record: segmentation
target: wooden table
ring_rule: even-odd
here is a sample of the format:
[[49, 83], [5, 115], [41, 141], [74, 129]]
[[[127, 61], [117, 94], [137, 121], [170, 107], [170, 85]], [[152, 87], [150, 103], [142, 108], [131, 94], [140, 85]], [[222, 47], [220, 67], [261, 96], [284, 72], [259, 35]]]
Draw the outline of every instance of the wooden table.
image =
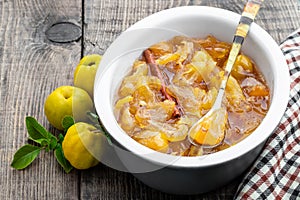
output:
[[[108, 47], [117, 36], [128, 27], [137, 21], [155, 12], [173, 7], [191, 5], [200, 5], [213, 6], [230, 10], [240, 13], [246, 1], [234, 0], [127, 0], [120, 1], [114, 0], [60, 0], [0, 0], [0, 66], [1, 86], [0, 100], [1, 104], [0, 121], [0, 199], [178, 199], [232, 199], [242, 176], [228, 185], [210, 193], [194, 196], [178, 196], [161, 193], [146, 186], [129, 174], [111, 169], [103, 165], [84, 171], [73, 170], [70, 174], [66, 174], [58, 164], [52, 154], [42, 152], [30, 167], [21, 171], [14, 170], [10, 166], [15, 151], [27, 142], [27, 134], [24, 120], [27, 115], [33, 116], [51, 132], [58, 133], [48, 124], [43, 111], [43, 107], [46, 97], [58, 86], [72, 84], [73, 74], [74, 69], [82, 56], [93, 53], [103, 54]], [[290, 33], [300, 26], [300, 6], [299, 0], [266, 0], [257, 18], [256, 22], [261, 26], [279, 43]]]

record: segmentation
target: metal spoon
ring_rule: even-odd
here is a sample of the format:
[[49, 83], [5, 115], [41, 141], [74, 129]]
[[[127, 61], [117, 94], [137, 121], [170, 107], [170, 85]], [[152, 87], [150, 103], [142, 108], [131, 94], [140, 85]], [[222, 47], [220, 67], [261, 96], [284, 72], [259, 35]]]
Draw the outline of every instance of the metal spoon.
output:
[[[242, 45], [249, 31], [251, 25], [255, 17], [259, 10], [260, 6], [264, 0], [248, 0], [245, 6], [235, 33], [231, 50], [230, 51], [227, 63], [225, 67], [225, 71], [224, 76], [221, 81], [220, 87], [214, 104], [208, 113], [207, 113], [196, 122], [189, 130], [188, 135], [189, 141], [193, 144], [197, 146], [201, 145], [204, 148], [213, 148], [221, 144], [225, 137], [225, 124], [227, 120], [227, 114], [226, 109], [222, 108], [222, 101], [224, 94], [226, 85], [231, 72], [232, 68], [239, 53]], [[224, 123], [216, 126], [224, 126], [218, 128], [213, 135], [205, 135], [203, 136], [209, 138], [210, 142], [199, 143], [200, 139], [197, 140], [197, 134], [203, 134], [210, 130], [204, 130], [210, 120], [217, 119], [216, 116], [221, 115], [218, 117], [225, 120], [223, 122], [217, 121], [212, 122], [215, 123]]]

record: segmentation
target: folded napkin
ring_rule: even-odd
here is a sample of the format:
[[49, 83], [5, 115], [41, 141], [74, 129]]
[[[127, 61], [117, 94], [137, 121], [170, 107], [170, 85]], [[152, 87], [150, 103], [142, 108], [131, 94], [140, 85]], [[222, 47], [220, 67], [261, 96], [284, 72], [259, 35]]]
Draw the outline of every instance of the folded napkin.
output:
[[300, 29], [291, 34], [280, 46], [284, 54], [289, 68], [290, 76], [290, 97], [286, 111], [279, 124], [266, 143], [264, 149], [259, 157], [245, 177], [240, 185], [236, 195], [236, 199], [300, 199], [300, 116], [300, 35]]

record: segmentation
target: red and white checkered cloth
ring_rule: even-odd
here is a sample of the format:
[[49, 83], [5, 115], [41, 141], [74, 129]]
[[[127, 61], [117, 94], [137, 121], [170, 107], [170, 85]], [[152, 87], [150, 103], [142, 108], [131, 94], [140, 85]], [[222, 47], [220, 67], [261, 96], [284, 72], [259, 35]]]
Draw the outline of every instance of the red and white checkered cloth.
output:
[[300, 199], [300, 118], [300, 29], [291, 34], [280, 46], [284, 54], [289, 68], [291, 80], [290, 89], [290, 99], [288, 103], [287, 109], [280, 123], [267, 142], [261, 154], [245, 177], [240, 185], [235, 199]]

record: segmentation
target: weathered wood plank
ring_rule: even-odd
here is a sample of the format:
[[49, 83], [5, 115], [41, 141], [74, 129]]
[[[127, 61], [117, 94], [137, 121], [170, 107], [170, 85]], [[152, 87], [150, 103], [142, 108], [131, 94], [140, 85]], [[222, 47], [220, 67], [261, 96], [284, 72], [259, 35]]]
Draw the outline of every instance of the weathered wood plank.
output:
[[[237, 13], [241, 12], [246, 1], [232, 0], [197, 0], [193, 1], [183, 0], [153, 0], [149, 1], [137, 0], [111, 1], [106, 1], [86, 0], [84, 8], [84, 47], [83, 54], [98, 53], [103, 54], [115, 38], [124, 30], [137, 21], [155, 12], [173, 7], [189, 5], [195, 5], [212, 6], [227, 9]], [[182, 196], [168, 195], [152, 189], [146, 186], [140, 182], [131, 175], [127, 173], [117, 171], [101, 165], [89, 170], [81, 173], [81, 199], [174, 199], [183, 198]], [[298, 27], [300, 27], [300, 16], [296, 6], [297, 0], [288, 1], [282, 0], [270, 1], [266, 0], [256, 20], [257, 23], [261, 26], [279, 43], [290, 33]], [[210, 193], [201, 195], [183, 197], [186, 199], [232, 199], [240, 179], [236, 179], [234, 182], [220, 189]]]
[[60, 22], [70, 22], [77, 24], [81, 27], [81, 1], [77, 0], [52, 1], [42, 0], [30, 0], [22, 1], [12, 0], [10, 1], [0, 1], [0, 62], [1, 86], [0, 139], [1, 143], [0, 154], [0, 199], [77, 199], [79, 190], [78, 185], [78, 172], [74, 171], [70, 174], [65, 174], [56, 161], [53, 155], [43, 152], [33, 164], [25, 170], [21, 171], [13, 170], [10, 166], [13, 156], [16, 150], [27, 142], [27, 135], [25, 125], [25, 116], [30, 115], [35, 117], [44, 125], [49, 129], [49, 126], [44, 115], [43, 106], [46, 96], [55, 88], [60, 85], [71, 84], [74, 66], [78, 63], [81, 53], [81, 41], [62, 44], [54, 43], [48, 40], [45, 36], [45, 31], [54, 24]]
[[[68, 0], [60, 1], [38, 0], [28, 0], [24, 1], [12, 0], [6, 1], [0, 0], [0, 142], [0, 199], [179, 199], [232, 199], [238, 183], [239, 179], [226, 186], [208, 194], [184, 197], [165, 194], [147, 187], [136, 179], [130, 174], [117, 171], [101, 165], [85, 171], [74, 170], [69, 174], [65, 174], [56, 161], [53, 155], [42, 153], [39, 157], [28, 169], [21, 171], [13, 170], [10, 166], [14, 152], [27, 141], [27, 135], [24, 120], [27, 115], [35, 116], [41, 123], [54, 132], [47, 122], [43, 112], [43, 106], [45, 98], [52, 90], [61, 85], [72, 84], [73, 71], [82, 54], [98, 53], [103, 54], [114, 39], [124, 30], [137, 21], [155, 12], [172, 7], [190, 5], [203, 5], [224, 8], [239, 13], [246, 1], [232, 0], [132, 0], [117, 1], [95, 0]], [[256, 20], [279, 44], [288, 34], [300, 26], [300, 13], [298, 0], [278, 0], [274, 1], [266, 0]], [[57, 35], [52, 31], [52, 40], [46, 37], [46, 31], [56, 23], [69, 23], [81, 27], [84, 21], [83, 44], [77, 31], [76, 39], [70, 38], [62, 32]], [[85, 8], [82, 17], [82, 4]]]
[[158, 191], [147, 186], [142, 183], [137, 179], [128, 173], [120, 172], [109, 168], [103, 165], [100, 165], [92, 169], [85, 171], [81, 174], [82, 176], [80, 183], [81, 185], [81, 199], [123, 199], [139, 199], [143, 200], [162, 199], [169, 199], [173, 200], [178, 199], [233, 199], [234, 194], [241, 179], [241, 178], [235, 180], [231, 183], [225, 187], [219, 189], [213, 192], [208, 193], [199, 195], [189, 195], [185, 196], [168, 194]]

